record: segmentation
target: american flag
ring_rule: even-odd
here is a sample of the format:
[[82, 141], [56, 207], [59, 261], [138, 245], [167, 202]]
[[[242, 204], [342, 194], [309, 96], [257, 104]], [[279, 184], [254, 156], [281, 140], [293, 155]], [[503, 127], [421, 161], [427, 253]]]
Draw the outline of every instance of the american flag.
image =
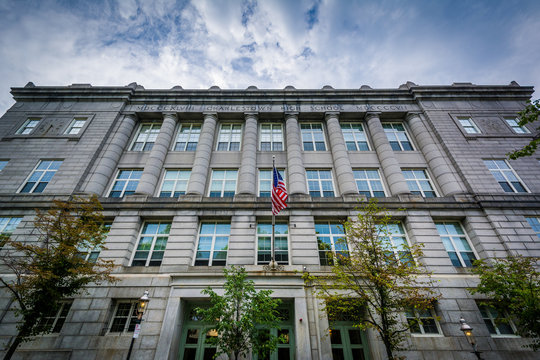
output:
[[273, 171], [273, 177], [271, 198], [272, 202], [272, 214], [276, 215], [283, 209], [287, 207], [286, 200], [287, 202], [288, 196], [287, 191], [283, 180], [278, 170], [274, 166]]

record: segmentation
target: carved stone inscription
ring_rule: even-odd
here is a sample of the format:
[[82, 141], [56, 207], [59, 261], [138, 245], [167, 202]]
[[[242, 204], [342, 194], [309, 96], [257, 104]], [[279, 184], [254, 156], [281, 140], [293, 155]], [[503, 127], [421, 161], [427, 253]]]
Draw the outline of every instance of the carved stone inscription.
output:
[[128, 106], [127, 111], [146, 112], [177, 111], [175, 112], [365, 112], [369, 111], [388, 112], [401, 112], [418, 110], [417, 106], [409, 104], [274, 104], [232, 105], [208, 105], [204, 104], [198, 105], [177, 105], [173, 104], [153, 105], [143, 104], [145, 105], [134, 105]]

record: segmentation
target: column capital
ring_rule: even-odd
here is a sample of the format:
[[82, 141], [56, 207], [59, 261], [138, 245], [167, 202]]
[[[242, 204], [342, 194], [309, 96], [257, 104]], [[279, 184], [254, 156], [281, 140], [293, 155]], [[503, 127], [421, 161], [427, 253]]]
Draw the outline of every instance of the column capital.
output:
[[299, 112], [291, 111], [286, 111], [288, 112], [284, 112], [285, 119], [286, 118], [293, 117], [297, 118], [299, 114]]
[[244, 112], [244, 117], [258, 117], [259, 113], [259, 112], [254, 111], [256, 112]]
[[379, 118], [381, 113], [381, 112], [368, 111], [367, 113], [366, 111], [365, 119], [368, 120], [372, 118]]
[[406, 120], [410, 120], [410, 118], [415, 117], [419, 117], [421, 113], [420, 111], [411, 111], [407, 112], [407, 113], [405, 117]]
[[204, 117], [213, 117], [216, 121], [218, 118], [218, 113], [216, 112], [204, 112], [202, 113]]
[[175, 112], [162, 112], [163, 118], [168, 117], [175, 117], [173, 118], [177, 119], [177, 113]]
[[339, 117], [340, 113], [341, 112], [335, 111], [331, 111], [333, 112], [325, 112], [325, 119], [328, 120], [328, 118], [333, 117]]
[[137, 119], [138, 117], [137, 113], [135, 112], [122, 112], [122, 113], [124, 116], [133, 118]]

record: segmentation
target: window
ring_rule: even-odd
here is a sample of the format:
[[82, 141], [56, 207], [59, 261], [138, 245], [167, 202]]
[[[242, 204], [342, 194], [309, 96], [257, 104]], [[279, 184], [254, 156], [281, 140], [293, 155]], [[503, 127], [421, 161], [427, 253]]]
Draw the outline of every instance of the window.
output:
[[403, 124], [399, 123], [382, 123], [383, 128], [389, 141], [391, 146], [394, 151], [410, 151], [414, 150], [405, 130]]
[[483, 319], [491, 335], [516, 335], [516, 328], [514, 324], [511, 320], [507, 313], [502, 314], [493, 307], [485, 305], [478, 305]]
[[110, 192], [109, 197], [119, 198], [124, 196], [129, 195], [134, 193], [137, 187], [142, 174], [143, 170], [139, 169], [131, 169], [129, 170], [119, 170], [117, 177]]
[[480, 134], [480, 130], [479, 129], [470, 117], [461, 117], [457, 119], [467, 134]]
[[260, 131], [260, 151], [283, 151], [283, 133], [281, 124], [261, 124]]
[[60, 160], [41, 160], [37, 167], [33, 171], [22, 188], [19, 192], [22, 193], [40, 193], [44, 190], [47, 185], [51, 180], [58, 169], [63, 162]]
[[320, 265], [333, 265], [334, 257], [344, 257], [348, 257], [348, 247], [344, 237], [345, 235], [343, 228], [338, 222], [315, 222], [315, 229], [317, 236], [317, 240], [319, 251]]
[[408, 186], [411, 193], [416, 195], [420, 195], [427, 198], [435, 197], [437, 196], [426, 170], [406, 169], [402, 171]]
[[9, 160], [0, 160], [0, 171], [2, 171], [7, 164], [8, 164]]
[[140, 125], [140, 126], [136, 137], [131, 147], [130, 151], [149, 151], [152, 149], [161, 128], [161, 124], [149, 123], [144, 123]]
[[230, 233], [230, 223], [208, 222], [203, 222], [200, 227], [198, 245], [195, 262], [194, 266], [225, 266], [227, 257], [228, 244]]
[[87, 119], [85, 118], [74, 118], [68, 127], [65, 131], [64, 134], [70, 135], [74, 135], [79, 134], [79, 133], [84, 126]]
[[198, 143], [201, 131], [201, 124], [182, 124], [178, 132], [175, 144], [174, 151], [195, 151]]
[[356, 123], [342, 123], [341, 126], [342, 131], [347, 148], [347, 150], [352, 151], [369, 151], [369, 148], [367, 140], [362, 124]]
[[505, 192], [513, 193], [524, 193], [528, 192], [525, 188], [523, 184], [511, 167], [507, 163], [505, 160], [484, 160], [485, 164]]
[[[80, 255], [84, 260], [89, 262], [92, 263], [96, 263], [99, 256], [101, 250], [101, 246], [98, 246], [91, 248], [87, 246], [78, 246], [78, 250]], [[105, 235], [108, 233], [112, 225], [111, 223], [104, 223], [103, 226], [105, 230]]]
[[309, 192], [312, 197], [334, 197], [333, 181], [332, 180], [331, 170], [306, 170]]
[[[262, 197], [270, 197], [271, 195], [272, 183], [272, 170], [261, 170], [260, 168], [259, 173], [259, 196]], [[285, 170], [283, 169], [277, 169], [285, 182], [285, 174], [284, 176]]]
[[0, 217], [0, 234], [11, 234], [19, 224], [21, 222], [22, 218], [23, 217]]
[[235, 195], [237, 176], [237, 170], [213, 170], [209, 196], [212, 197], [232, 197]]
[[64, 301], [59, 304], [59, 308], [55, 311], [53, 311], [43, 317], [38, 325], [38, 331], [43, 332], [59, 333], [60, 332], [69, 312], [70, 308], [72, 304], [72, 301]]
[[140, 235], [138, 244], [131, 266], [160, 266], [163, 258], [171, 226], [171, 222], [145, 222]]
[[[257, 264], [268, 264], [271, 259], [271, 247], [272, 225], [271, 223], [257, 223], [257, 242], [258, 246], [257, 255]], [[288, 223], [276, 223], [275, 226], [274, 236], [275, 252], [275, 260], [280, 264], [288, 264]]]
[[377, 169], [358, 169], [353, 171], [354, 176], [358, 189], [359, 193], [364, 195], [368, 198], [375, 197], [384, 197], [386, 196], [379, 172]]
[[165, 173], [159, 197], [178, 197], [185, 194], [187, 189], [187, 185], [191, 174], [191, 170], [177, 170], [167, 169]]
[[457, 267], [469, 267], [473, 266], [473, 261], [477, 259], [477, 258], [470, 244], [468, 239], [461, 226], [458, 222], [435, 222], [439, 234], [453, 265]]
[[301, 130], [303, 146], [303, 151], [326, 151], [326, 149], [322, 124], [318, 123], [301, 123]]
[[132, 300], [130, 301], [117, 301], [115, 305], [114, 315], [112, 320], [110, 324], [109, 332], [113, 333], [132, 332], [134, 331], [138, 316], [137, 312], [138, 300]]
[[527, 134], [531, 132], [524, 126], [519, 126], [517, 119], [511, 118], [505, 118], [505, 120], [515, 133], [520, 134]]
[[383, 225], [377, 225], [376, 228], [377, 229], [379, 238], [380, 238], [387, 243], [387, 250], [389, 253], [393, 253], [393, 257], [394, 257], [403, 263], [414, 263], [412, 256], [409, 249], [409, 244], [407, 240], [405, 232], [401, 223], [397, 223], [393, 224], [390, 224]]
[[219, 151], [240, 151], [241, 138], [242, 132], [242, 126], [239, 124], [222, 124], [219, 131], [217, 149]]
[[540, 218], [538, 217], [527, 217], [526, 219], [532, 228], [533, 230], [537, 235], [540, 239]]
[[40, 119], [38, 118], [28, 118], [23, 124], [17, 131], [16, 134], [25, 135], [30, 134], [36, 127], [40, 121]]
[[432, 309], [419, 310], [411, 307], [406, 310], [406, 318], [410, 328], [410, 332], [414, 334], [430, 335], [431, 334], [441, 334], [440, 326], [434, 314], [434, 310]]

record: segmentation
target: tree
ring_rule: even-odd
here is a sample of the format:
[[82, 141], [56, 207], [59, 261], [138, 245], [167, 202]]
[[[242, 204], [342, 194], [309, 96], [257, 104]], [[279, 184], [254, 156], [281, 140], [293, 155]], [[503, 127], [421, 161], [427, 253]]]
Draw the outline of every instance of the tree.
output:
[[[472, 271], [479, 276], [480, 282], [476, 288], [470, 289], [472, 294], [480, 293], [486, 295], [491, 300], [485, 304], [496, 308], [500, 314], [509, 313], [514, 321], [519, 335], [532, 339], [532, 344], [525, 345], [536, 351], [540, 348], [540, 274], [537, 270], [539, 259], [534, 257], [512, 256], [507, 258], [497, 260], [490, 263], [484, 260], [476, 261]], [[504, 319], [497, 319], [504, 322]]]
[[276, 349], [279, 339], [268, 333], [265, 329], [278, 328], [279, 320], [277, 308], [282, 300], [270, 297], [272, 290], [256, 291], [252, 280], [247, 280], [247, 274], [244, 268], [231, 266], [231, 269], [224, 269], [225, 280], [223, 296], [218, 295], [209, 287], [201, 292], [210, 296], [211, 307], [207, 308], [197, 308], [198, 314], [208, 323], [210, 328], [216, 330], [219, 335], [210, 339], [217, 347], [216, 357], [222, 354], [228, 355], [229, 359], [236, 359], [240, 356], [246, 356], [250, 351], [263, 356], [271, 353]]
[[353, 326], [363, 330], [370, 328], [375, 330], [384, 344], [388, 359], [397, 359], [395, 353], [400, 350], [407, 331], [418, 324], [401, 322], [399, 313], [414, 308], [418, 310], [430, 309], [436, 297], [430, 275], [416, 260], [423, 255], [419, 245], [408, 246], [405, 242], [393, 245], [390, 239], [391, 228], [398, 226], [385, 209], [380, 208], [373, 199], [363, 207], [355, 219], [342, 223], [346, 236], [338, 241], [340, 249], [348, 247], [349, 252], [333, 254], [331, 274], [320, 275], [304, 274], [304, 279], [308, 286], [313, 286], [317, 295], [322, 301], [323, 310], [327, 313], [330, 322], [345, 316], [354, 322]]
[[3, 358], [10, 359], [20, 343], [29, 340], [33, 336], [53, 330], [42, 326], [46, 317], [56, 313], [61, 305], [61, 300], [75, 295], [90, 283], [99, 283], [105, 281], [116, 281], [109, 276], [113, 266], [111, 262], [100, 260], [94, 262], [86, 260], [79, 249], [99, 247], [103, 244], [106, 232], [103, 222], [102, 208], [96, 196], [89, 199], [77, 198], [69, 202], [55, 201], [53, 207], [45, 211], [36, 210], [35, 228], [39, 234], [37, 240], [19, 241], [4, 237], [4, 245], [0, 254], [0, 265], [6, 266], [12, 274], [2, 275], [0, 282], [11, 294], [12, 300], [17, 303], [16, 315], [22, 319], [17, 326], [18, 334]]
[[[518, 125], [521, 126], [537, 121], [540, 114], [540, 99], [533, 102], [528, 101], [528, 102], [524, 110], [518, 113], [519, 117]], [[540, 143], [540, 134], [536, 134], [530, 142], [521, 149], [516, 150], [513, 152], [507, 154], [511, 160], [515, 160], [521, 157], [531, 156], [535, 152], [537, 148]], [[540, 126], [538, 126], [536, 131], [540, 131]]]

